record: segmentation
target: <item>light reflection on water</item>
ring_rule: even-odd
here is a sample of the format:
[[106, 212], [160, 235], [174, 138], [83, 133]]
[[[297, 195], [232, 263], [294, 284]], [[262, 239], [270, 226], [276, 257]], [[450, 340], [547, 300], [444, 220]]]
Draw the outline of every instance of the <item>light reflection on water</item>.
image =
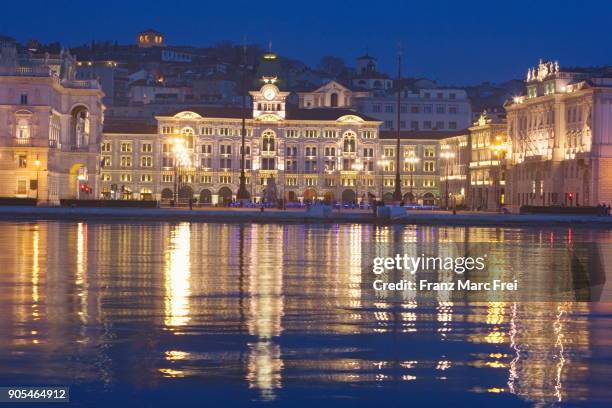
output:
[[[148, 399], [152, 407], [175, 395], [204, 395], [225, 403], [248, 401], [265, 404], [307, 397], [313, 401], [394, 402], [408, 391], [413, 401], [437, 403], [464, 401], [493, 403], [500, 406], [561, 404], [592, 406], [610, 404], [612, 396], [608, 383], [612, 353], [612, 304], [569, 301], [519, 303], [510, 299], [482, 302], [454, 298], [451, 294], [376, 293], [366, 285], [370, 277], [362, 274], [362, 253], [369, 243], [409, 242], [445, 251], [441, 244], [456, 242], [495, 242], [505, 252], [503, 273], [528, 266], [533, 283], [547, 289], [559, 278], [546, 260], [545, 243], [597, 242], [605, 260], [612, 259], [611, 232], [552, 229], [410, 227], [194, 224], [118, 224], [43, 222], [35, 223], [0, 223], [0, 384], [72, 384], [74, 400], [88, 406], [117, 401], [121, 398]], [[527, 243], [529, 255], [516, 253], [518, 243]]]

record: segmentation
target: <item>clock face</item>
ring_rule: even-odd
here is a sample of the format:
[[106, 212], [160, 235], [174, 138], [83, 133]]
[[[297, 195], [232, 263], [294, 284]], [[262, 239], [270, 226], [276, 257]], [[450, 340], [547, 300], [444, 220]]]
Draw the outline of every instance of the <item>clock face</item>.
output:
[[271, 100], [275, 98], [277, 94], [276, 89], [273, 87], [266, 87], [263, 91], [263, 97], [267, 100]]

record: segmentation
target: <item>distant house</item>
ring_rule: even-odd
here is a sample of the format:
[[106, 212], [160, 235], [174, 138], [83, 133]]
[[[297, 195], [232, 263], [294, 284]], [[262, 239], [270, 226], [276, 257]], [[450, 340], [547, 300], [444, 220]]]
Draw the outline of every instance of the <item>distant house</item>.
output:
[[337, 81], [331, 81], [311, 91], [305, 92], [298, 92], [299, 100], [299, 107], [307, 109], [326, 107], [329, 108], [350, 108], [354, 106], [354, 99], [368, 97], [371, 93], [367, 91], [354, 91]]

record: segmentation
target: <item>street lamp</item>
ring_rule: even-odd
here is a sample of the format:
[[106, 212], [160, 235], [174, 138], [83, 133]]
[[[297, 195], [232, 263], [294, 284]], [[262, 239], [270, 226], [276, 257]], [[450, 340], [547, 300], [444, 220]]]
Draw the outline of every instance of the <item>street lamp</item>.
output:
[[388, 166], [390, 162], [390, 161], [386, 159], [384, 155], [382, 155], [380, 161], [379, 159], [377, 163], [380, 169], [381, 176], [380, 185], [380, 200], [382, 203], [383, 199], [383, 195], [384, 175], [384, 168]]
[[403, 161], [409, 165], [410, 179], [410, 196], [411, 204], [414, 199], [413, 188], [413, 174], [416, 167], [416, 163], [418, 163], [420, 159], [412, 154]]
[[446, 170], [445, 191], [445, 209], [449, 210], [448, 209], [448, 188], [449, 172], [450, 160], [454, 158], [456, 153], [452, 152], [446, 151], [440, 154], [441, 158], [445, 159], [446, 163]]
[[490, 148], [493, 154], [499, 161], [497, 167], [498, 167], [496, 175], [493, 179], [496, 197], [497, 205], [498, 209], [501, 209], [502, 204], [501, 200], [500, 183], [501, 183], [500, 176], [502, 163], [501, 162], [505, 157], [507, 150], [506, 144], [502, 142], [500, 136], [497, 136], [494, 143]]

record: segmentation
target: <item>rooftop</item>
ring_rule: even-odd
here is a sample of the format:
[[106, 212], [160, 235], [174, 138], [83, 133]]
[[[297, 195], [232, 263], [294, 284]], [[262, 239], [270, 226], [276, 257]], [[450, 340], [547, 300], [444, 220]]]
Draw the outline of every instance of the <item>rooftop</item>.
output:
[[[400, 139], [415, 139], [428, 140], [426, 139], [438, 140], [450, 137], [465, 135], [467, 134], [467, 130], [451, 131], [426, 131], [420, 130], [416, 131], [412, 130], [404, 130], [400, 132]], [[387, 131], [380, 131], [379, 136], [380, 139], [396, 139], [397, 135], [397, 130], [389, 130]]]

